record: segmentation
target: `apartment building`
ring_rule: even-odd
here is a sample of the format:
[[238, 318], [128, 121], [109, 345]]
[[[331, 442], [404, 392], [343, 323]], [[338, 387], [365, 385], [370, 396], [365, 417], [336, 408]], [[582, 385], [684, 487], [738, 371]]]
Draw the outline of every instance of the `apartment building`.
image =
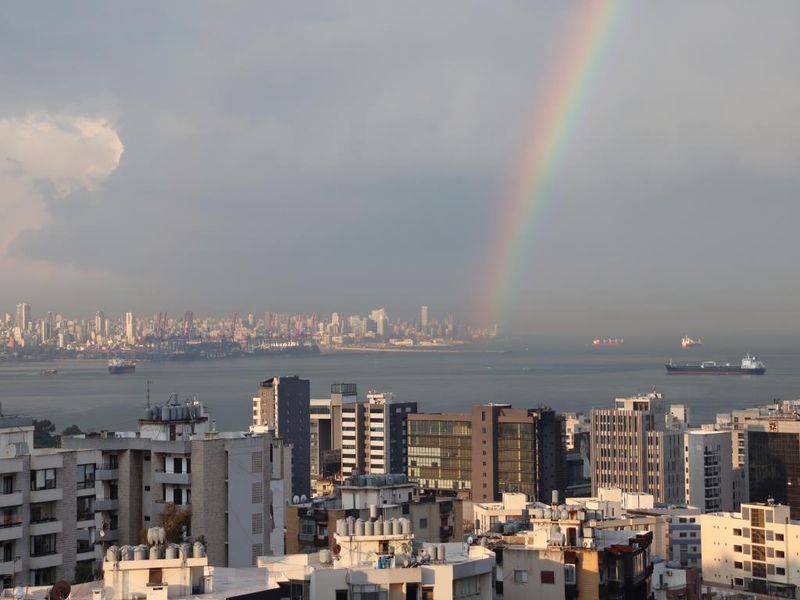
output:
[[221, 566], [253, 566], [256, 557], [271, 552], [271, 537], [276, 526], [281, 536], [283, 523], [275, 523], [272, 496], [272, 463], [281, 454], [280, 443], [271, 434], [223, 433], [208, 429], [208, 412], [197, 399], [181, 404], [172, 401], [166, 405], [149, 407], [136, 432], [120, 432], [62, 438], [62, 447], [96, 451], [98, 468], [95, 473], [98, 493], [94, 509], [101, 523], [103, 545], [135, 545], [140, 543], [141, 530], [157, 525], [166, 508], [174, 506], [180, 511], [191, 511], [191, 528], [180, 534], [185, 540], [201, 534], [207, 543], [210, 563]]
[[737, 504], [734, 492], [734, 472], [732, 462], [732, 436], [730, 431], [688, 430], [684, 434], [685, 492], [684, 496], [686, 504], [700, 508], [705, 512], [732, 511]]
[[668, 503], [684, 502], [684, 439], [682, 429], [667, 429], [668, 416], [663, 395], [654, 391], [647, 394], [624, 398], [616, 398], [614, 407], [609, 409], [593, 409], [591, 413], [591, 468], [592, 494], [596, 496], [598, 488], [619, 488], [626, 492], [643, 492], [652, 494], [657, 502]]
[[95, 477], [96, 464], [100, 461], [100, 453], [89, 450], [33, 449], [34, 424], [31, 418], [0, 416], [0, 478], [2, 482], [0, 504], [3, 514], [3, 522], [0, 528], [0, 570], [5, 588], [14, 585], [49, 585], [60, 579], [84, 581], [93, 578], [100, 553], [95, 546], [102, 523], [96, 513], [97, 487]]
[[523, 493], [529, 500], [550, 499], [553, 490], [563, 495], [566, 484], [566, 456], [564, 438], [564, 420], [551, 409], [543, 407], [535, 409], [514, 409], [510, 404], [489, 404], [472, 407], [470, 413], [408, 414], [408, 476], [418, 482], [421, 488], [437, 493], [454, 493], [459, 497], [482, 502], [499, 500], [503, 492]]
[[795, 567], [800, 559], [800, 549], [796, 542], [800, 535], [800, 522], [791, 519], [790, 507], [772, 502], [743, 504], [739, 512], [723, 512], [700, 515], [702, 534], [702, 567], [704, 584], [742, 592], [758, 594], [781, 598], [796, 598], [800, 579], [800, 571]]

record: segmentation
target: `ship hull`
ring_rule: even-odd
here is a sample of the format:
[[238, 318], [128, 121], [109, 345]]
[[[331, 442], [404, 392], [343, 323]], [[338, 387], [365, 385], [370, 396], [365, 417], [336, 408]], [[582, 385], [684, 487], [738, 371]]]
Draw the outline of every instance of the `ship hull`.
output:
[[109, 374], [127, 374], [135, 372], [135, 365], [124, 365], [122, 366], [109, 366], [108, 369]]
[[764, 367], [754, 368], [743, 368], [739, 366], [710, 366], [702, 367], [698, 365], [669, 365], [665, 365], [668, 375], [764, 375], [766, 371]]

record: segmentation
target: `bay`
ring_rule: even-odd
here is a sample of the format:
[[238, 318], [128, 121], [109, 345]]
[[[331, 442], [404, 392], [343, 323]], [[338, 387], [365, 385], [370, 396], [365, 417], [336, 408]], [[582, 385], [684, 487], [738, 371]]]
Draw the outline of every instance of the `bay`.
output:
[[[418, 401], [420, 412], [466, 412], [473, 404], [509, 403], [519, 408], [547, 405], [558, 411], [588, 411], [595, 407], [611, 407], [615, 397], [636, 395], [655, 389], [664, 393], [668, 404], [682, 404], [690, 408], [693, 425], [712, 422], [716, 414], [772, 401], [776, 398], [795, 399], [800, 389], [800, 353], [788, 347], [765, 348], [758, 356], [768, 366], [765, 376], [667, 376], [663, 364], [672, 358], [681, 363], [724, 359], [736, 364], [745, 353], [730, 349], [677, 351], [674, 347], [564, 348], [526, 346], [524, 341], [510, 341], [487, 348], [450, 352], [388, 352], [344, 351], [291, 357], [279, 356], [198, 361], [139, 362], [135, 374], [109, 376], [106, 361], [0, 362], [0, 398], [3, 414], [53, 420], [59, 432], [73, 423], [84, 430], [134, 431], [147, 403], [148, 380], [151, 404], [165, 404], [173, 392], [182, 401], [195, 396], [207, 406], [219, 430], [244, 430], [251, 424], [252, 402], [260, 381], [273, 376], [296, 375], [311, 380], [312, 398], [329, 398], [331, 383], [356, 382], [362, 400], [369, 390], [394, 393], [399, 399]], [[42, 369], [58, 368], [58, 375], [42, 375]]]

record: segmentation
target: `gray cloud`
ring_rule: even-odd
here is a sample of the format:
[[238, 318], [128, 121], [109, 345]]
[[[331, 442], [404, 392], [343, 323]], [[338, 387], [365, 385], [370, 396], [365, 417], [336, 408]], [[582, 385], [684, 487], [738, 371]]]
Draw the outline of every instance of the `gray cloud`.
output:
[[[72, 115], [110, 123], [126, 150], [120, 164], [91, 189], [78, 188], [46, 207], [46, 218], [15, 233], [0, 269], [13, 270], [20, 285], [0, 291], [0, 299], [8, 307], [20, 301], [86, 315], [99, 305], [111, 312], [275, 310], [362, 311], [378, 305], [410, 316], [423, 301], [440, 310], [466, 310], [480, 290], [476, 270], [490, 249], [492, 224], [500, 213], [535, 111], [547, 91], [579, 7], [540, 3], [491, 6], [476, 2], [408, 3], [393, 5], [327, 3], [324, 7], [255, 3], [84, 4], [80, 7], [53, 5], [45, 14], [23, 3], [9, 6], [0, 31], [0, 52], [12, 59], [0, 62], [0, 120], [21, 120], [31, 114]], [[555, 189], [535, 230], [506, 324], [520, 330], [618, 335], [633, 331], [692, 333], [743, 327], [754, 306], [768, 306], [770, 316], [757, 319], [759, 329], [778, 330], [791, 320], [799, 285], [784, 276], [795, 260], [793, 223], [797, 222], [800, 81], [794, 64], [800, 45], [793, 30], [800, 8], [786, 2], [764, 7], [715, 3], [630, 6], [586, 99]], [[47, 282], [57, 272], [81, 284], [55, 307]]]

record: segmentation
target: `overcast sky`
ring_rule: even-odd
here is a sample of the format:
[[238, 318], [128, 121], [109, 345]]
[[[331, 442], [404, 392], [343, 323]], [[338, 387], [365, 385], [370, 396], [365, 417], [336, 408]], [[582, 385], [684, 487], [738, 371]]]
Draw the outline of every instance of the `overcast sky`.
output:
[[[35, 317], [48, 310], [86, 317], [101, 308], [114, 317], [124, 312], [217, 315], [269, 311], [361, 314], [385, 306], [390, 316], [414, 316], [425, 303], [433, 315], [467, 314], [488, 278], [479, 272], [535, 116], [581, 9], [579, 2], [453, 2], [4, 3], [0, 36], [0, 311], [12, 311], [17, 302], [30, 302]], [[630, 337], [640, 332], [707, 335], [716, 331], [798, 331], [800, 187], [800, 43], [798, 2], [629, 3], [592, 86], [541, 222], [534, 227], [512, 306], [499, 319], [506, 330]]]

